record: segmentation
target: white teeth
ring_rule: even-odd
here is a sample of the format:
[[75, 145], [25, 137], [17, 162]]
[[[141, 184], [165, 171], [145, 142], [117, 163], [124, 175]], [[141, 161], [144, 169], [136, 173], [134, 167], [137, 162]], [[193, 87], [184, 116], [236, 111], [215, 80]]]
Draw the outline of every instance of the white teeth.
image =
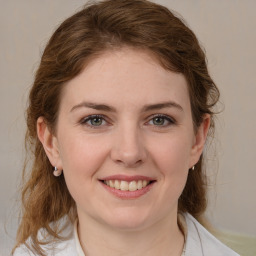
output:
[[139, 189], [137, 190], [142, 189], [142, 181], [140, 180], [137, 182], [137, 187]]
[[120, 189], [120, 181], [116, 180], [114, 182], [114, 188], [116, 189]]
[[127, 191], [129, 187], [129, 183], [126, 181], [121, 181], [120, 184], [120, 190]]
[[148, 182], [145, 180], [142, 181], [142, 186], [143, 188], [147, 186]]
[[114, 181], [112, 180], [109, 181], [109, 186], [113, 188], [115, 187]]
[[137, 189], [137, 185], [136, 181], [133, 181], [129, 183], [129, 191], [136, 191]]
[[108, 180], [103, 182], [111, 188], [113, 188], [124, 191], [134, 191], [139, 190], [145, 187], [149, 184], [149, 181], [143, 180], [127, 182], [127, 181], [112, 180]]

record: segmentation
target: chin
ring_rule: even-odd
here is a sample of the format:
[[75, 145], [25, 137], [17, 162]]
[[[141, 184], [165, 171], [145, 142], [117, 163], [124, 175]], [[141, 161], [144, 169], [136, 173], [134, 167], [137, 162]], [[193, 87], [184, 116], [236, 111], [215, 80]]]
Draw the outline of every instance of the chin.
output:
[[143, 213], [137, 209], [137, 210], [119, 209], [113, 213], [113, 211], [107, 219], [105, 218], [104, 222], [109, 226], [115, 229], [126, 231], [131, 231], [140, 230], [150, 225], [151, 222], [148, 214]]

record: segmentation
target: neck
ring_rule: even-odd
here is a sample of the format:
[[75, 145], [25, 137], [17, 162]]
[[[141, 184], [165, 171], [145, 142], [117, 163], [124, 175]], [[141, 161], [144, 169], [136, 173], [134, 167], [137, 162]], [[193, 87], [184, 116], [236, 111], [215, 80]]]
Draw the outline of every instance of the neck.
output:
[[167, 218], [160, 221], [149, 227], [138, 230], [124, 230], [116, 229], [95, 221], [87, 221], [83, 219], [83, 221], [79, 221], [78, 229], [78, 233], [81, 245], [85, 255], [88, 256], [115, 256], [119, 255], [128, 256], [140, 255], [149, 256], [157, 255], [162, 256], [181, 256], [184, 245], [184, 237], [181, 231], [179, 230], [177, 222], [177, 214], [175, 218]]

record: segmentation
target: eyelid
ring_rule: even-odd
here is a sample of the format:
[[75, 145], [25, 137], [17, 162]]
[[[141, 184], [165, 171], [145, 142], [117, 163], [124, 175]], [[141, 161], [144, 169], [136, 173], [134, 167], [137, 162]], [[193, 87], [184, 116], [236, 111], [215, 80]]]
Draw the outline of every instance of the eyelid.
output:
[[[109, 120], [109, 118], [104, 115], [100, 114], [91, 114], [93, 115], [89, 115], [80, 119], [79, 123], [82, 125], [84, 125], [90, 128], [98, 129], [109, 125], [111, 124]], [[170, 123], [163, 125], [158, 125], [160, 126], [154, 125], [153, 126], [160, 128], [168, 127], [177, 123], [175, 119], [172, 117], [168, 115], [164, 114], [154, 114], [150, 116], [147, 119], [146, 125], [152, 125], [148, 123], [153, 120], [153, 119], [157, 117], [162, 118], [168, 121]], [[99, 118], [106, 122], [106, 124], [102, 124], [98, 126], [88, 124], [88, 120], [89, 121], [95, 118]]]
[[93, 114], [88, 116], [81, 118], [83, 119], [80, 119], [79, 123], [82, 125], [86, 125], [87, 127], [97, 129], [97, 128], [101, 128], [102, 126], [106, 126], [104, 125], [94, 126], [87, 123], [89, 121], [95, 118], [99, 118], [103, 120], [108, 124], [109, 122], [107, 120], [106, 116], [105, 116], [101, 114]]
[[157, 126], [160, 127], [158, 128], [165, 127], [176, 124], [177, 123], [175, 119], [172, 117], [168, 115], [164, 114], [153, 114], [155, 115], [151, 115], [149, 118], [149, 119], [150, 120], [145, 123], [148, 124], [153, 119], [157, 117], [163, 118], [169, 122], [169, 124], [165, 125], [160, 126], [162, 125]]

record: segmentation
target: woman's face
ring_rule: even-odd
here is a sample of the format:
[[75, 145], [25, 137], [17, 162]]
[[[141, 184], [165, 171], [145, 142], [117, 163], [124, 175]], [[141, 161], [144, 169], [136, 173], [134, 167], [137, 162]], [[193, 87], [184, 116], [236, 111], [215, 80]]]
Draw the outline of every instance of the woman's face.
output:
[[181, 194], [186, 182], [188, 171], [198, 160], [202, 150], [207, 131], [209, 120], [205, 119], [197, 134], [194, 133], [187, 84], [183, 75], [165, 70], [158, 63], [148, 52], [123, 48], [122, 50], [106, 52], [96, 59], [90, 62], [80, 74], [66, 84], [62, 96], [57, 127], [56, 137], [51, 135], [51, 145], [48, 154], [51, 163], [63, 171], [68, 188], [77, 205], [78, 215], [80, 220], [94, 221], [117, 228], [128, 229], [134, 229], [148, 226], [170, 217], [177, 218], [177, 211], [178, 199]]

